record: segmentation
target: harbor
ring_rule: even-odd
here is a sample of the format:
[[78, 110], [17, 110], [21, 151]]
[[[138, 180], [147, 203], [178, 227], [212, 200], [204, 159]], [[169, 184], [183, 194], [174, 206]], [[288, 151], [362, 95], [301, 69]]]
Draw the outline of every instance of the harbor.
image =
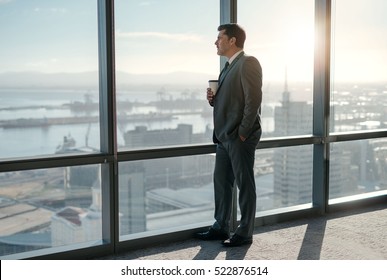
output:
[[[0, 128], [9, 129], [15, 128], [34, 127], [46, 127], [56, 125], [69, 125], [78, 124], [99, 123], [99, 116], [74, 116], [70, 117], [30, 118], [21, 118], [8, 120], [4, 120], [0, 121]], [[155, 121], [168, 121], [173, 119], [175, 114], [171, 113], [151, 113], [145, 114], [118, 115], [118, 123], [126, 123], [135, 122], [137, 123]]]

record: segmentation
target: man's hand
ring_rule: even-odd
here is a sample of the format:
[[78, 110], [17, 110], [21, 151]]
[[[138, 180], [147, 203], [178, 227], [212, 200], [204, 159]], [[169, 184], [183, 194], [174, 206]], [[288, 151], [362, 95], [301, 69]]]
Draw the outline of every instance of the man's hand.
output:
[[241, 136], [239, 136], [242, 142], [243, 142], [247, 139], [246, 138], [240, 135]]
[[207, 88], [207, 99], [210, 105], [213, 106], [214, 102], [214, 99], [215, 95], [212, 91], [211, 88]]

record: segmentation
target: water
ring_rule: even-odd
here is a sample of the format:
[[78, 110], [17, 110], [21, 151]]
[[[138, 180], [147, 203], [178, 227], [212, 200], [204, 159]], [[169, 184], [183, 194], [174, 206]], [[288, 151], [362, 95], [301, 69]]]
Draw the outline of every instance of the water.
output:
[[[44, 127], [29, 127], [5, 129], [0, 127], [0, 158], [12, 158], [54, 154], [58, 146], [62, 143], [64, 136], [71, 136], [76, 142], [77, 147], [89, 146], [99, 150], [100, 142], [100, 130], [99, 123], [84, 123], [80, 124], [56, 125]], [[79, 90], [58, 90], [54, 89], [34, 90], [0, 89], [0, 121], [24, 118], [51, 118], [83, 116], [98, 116], [98, 111], [80, 112], [75, 112], [62, 105], [77, 102], [84, 102], [86, 95], [94, 102], [98, 102], [98, 92]], [[199, 114], [192, 114], [188, 115], [178, 115], [170, 120], [161, 120], [149, 122], [131, 122], [117, 128], [117, 139], [119, 147], [124, 145], [123, 133], [140, 125], [146, 125], [148, 130], [176, 128], [178, 124], [193, 124], [193, 133], [204, 133], [206, 126], [212, 127], [212, 116], [203, 117]], [[117, 94], [117, 101], [137, 101], [145, 103], [158, 100], [159, 96], [156, 91], [122, 91]], [[121, 111], [117, 114], [125, 113], [130, 114], [146, 114], [158, 112], [155, 106], [139, 106], [125, 112]], [[265, 129], [272, 129], [274, 122], [270, 117], [262, 120]], [[175, 99], [181, 97], [179, 92], [173, 92], [168, 95]], [[203, 106], [208, 106], [203, 93]], [[176, 108], [175, 112], [182, 108]]]
[[[24, 118], [43, 118], [66, 117], [75, 116], [69, 108], [63, 108], [62, 104], [78, 101], [83, 101], [85, 92], [83, 91], [57, 90], [30, 90], [0, 89], [0, 121]], [[66, 125], [43, 127], [30, 127], [6, 129], [0, 127], [0, 158], [31, 156], [49, 154], [55, 153], [57, 147], [61, 142], [64, 136], [70, 134], [76, 137], [80, 143], [85, 143], [85, 133], [88, 128], [88, 124], [82, 125]], [[99, 139], [99, 134], [98, 129], [93, 124], [90, 129], [89, 143], [98, 147]]]
[[[62, 143], [64, 136], [71, 136], [76, 142], [76, 147], [81, 147], [86, 146], [86, 137], [88, 146], [99, 149], [100, 143], [100, 130], [99, 123], [85, 123], [81, 124], [55, 125], [44, 127], [34, 127], [12, 128], [8, 129], [0, 128], [0, 158], [10, 158], [54, 154], [58, 146]], [[75, 112], [62, 105], [75, 102], [84, 102], [85, 98], [85, 94], [88, 94], [94, 102], [98, 102], [98, 93], [94, 92], [78, 90], [18, 90], [0, 89], [0, 121], [24, 118], [48, 118], [69, 117], [93, 115], [98, 117], [98, 111], [84, 112]], [[147, 92], [137, 94], [126, 92], [117, 96], [117, 100], [129, 100], [131, 98], [147, 102], [151, 100], [156, 100], [156, 93]], [[169, 123], [156, 123], [148, 124], [149, 129], [153, 129], [163, 127], [172, 127], [182, 120], [174, 120]], [[140, 123], [131, 123], [118, 132], [118, 145], [124, 145], [123, 134], [126, 130], [133, 128]], [[142, 108], [136, 108], [135, 113], [145, 113], [156, 110], [151, 107], [146, 107]]]

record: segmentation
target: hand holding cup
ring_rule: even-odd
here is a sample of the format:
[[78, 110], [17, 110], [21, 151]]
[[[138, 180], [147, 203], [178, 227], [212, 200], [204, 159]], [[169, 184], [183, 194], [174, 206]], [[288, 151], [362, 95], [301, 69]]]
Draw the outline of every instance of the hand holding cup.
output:
[[214, 97], [217, 91], [218, 85], [218, 80], [209, 80], [209, 87], [207, 89], [207, 99], [212, 106], [213, 104]]

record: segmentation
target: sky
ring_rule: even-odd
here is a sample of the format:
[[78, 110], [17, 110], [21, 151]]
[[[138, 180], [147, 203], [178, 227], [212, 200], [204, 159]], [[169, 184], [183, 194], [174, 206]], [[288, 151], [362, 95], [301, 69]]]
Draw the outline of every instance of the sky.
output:
[[52, 0], [0, 0], [0, 37], [2, 41], [0, 47], [0, 72], [13, 71], [69, 72], [80, 71], [89, 71], [97, 69], [98, 65], [97, 58], [98, 53], [97, 36], [97, 16], [96, 1], [82, 0], [77, 1], [71, 0], [66, 1]]
[[[180, 72], [178, 71], [217, 74], [220, 66], [214, 43], [216, 39], [219, 22], [219, 0], [115, 0], [116, 70], [139, 74]], [[0, 0], [0, 73], [38, 71], [47, 73], [97, 71], [98, 65], [97, 0]], [[238, 0], [238, 22], [246, 29], [247, 37], [245, 48], [246, 52], [257, 57], [263, 66], [264, 78], [279, 81], [284, 79], [286, 68], [289, 80], [311, 81], [313, 76], [314, 14], [314, 0]], [[346, 80], [367, 81], [386, 80], [387, 66], [387, 20], [384, 15], [387, 10], [387, 1], [379, 0], [334, 0], [332, 71], [335, 80]]]

